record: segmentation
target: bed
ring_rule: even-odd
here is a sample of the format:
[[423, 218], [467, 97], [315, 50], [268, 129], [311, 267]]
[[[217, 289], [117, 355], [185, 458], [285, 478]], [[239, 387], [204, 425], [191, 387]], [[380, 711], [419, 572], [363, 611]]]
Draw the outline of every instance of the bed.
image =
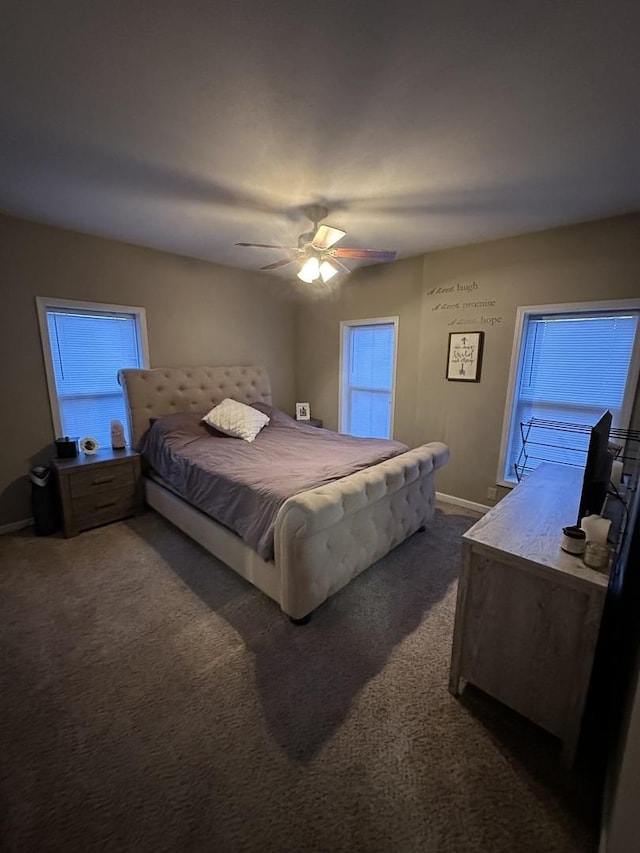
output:
[[[171, 421], [171, 416], [189, 425], [227, 397], [269, 411], [272, 404], [270, 380], [266, 368], [257, 366], [121, 369], [118, 379], [123, 388], [132, 447], [143, 452], [145, 502], [276, 602], [293, 621], [306, 621], [315, 608], [400, 543], [427, 524], [433, 516], [435, 492], [434, 474], [450, 457], [447, 446], [438, 441], [397, 453], [381, 462], [286, 497], [275, 513], [268, 546], [251, 548], [238, 533], [186, 500], [182, 493], [150, 466], [144, 452], [153, 423]], [[309, 443], [322, 433], [307, 425]], [[237, 442], [246, 445], [241, 439], [226, 439], [228, 447]], [[334, 432], [327, 439], [338, 440]], [[286, 425], [287, 415], [279, 419]]]

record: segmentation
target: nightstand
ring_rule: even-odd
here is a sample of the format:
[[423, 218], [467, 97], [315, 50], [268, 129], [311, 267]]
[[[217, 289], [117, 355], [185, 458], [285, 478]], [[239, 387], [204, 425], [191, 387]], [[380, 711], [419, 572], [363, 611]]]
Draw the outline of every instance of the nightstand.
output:
[[307, 424], [318, 428], [322, 428], [323, 426], [323, 422], [321, 419], [315, 418], [310, 418], [302, 422]]
[[52, 459], [52, 466], [57, 479], [65, 536], [74, 537], [82, 530], [118, 520], [141, 512], [143, 508], [140, 457], [138, 453], [130, 449], [114, 450], [106, 448], [93, 455], [80, 454], [76, 459]]

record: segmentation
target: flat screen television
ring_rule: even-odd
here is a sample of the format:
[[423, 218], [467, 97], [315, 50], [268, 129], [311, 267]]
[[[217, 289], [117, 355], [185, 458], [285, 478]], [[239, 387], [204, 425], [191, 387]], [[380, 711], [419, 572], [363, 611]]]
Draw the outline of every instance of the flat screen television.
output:
[[583, 517], [588, 514], [601, 514], [608, 493], [612, 468], [613, 456], [609, 449], [609, 438], [612, 421], [612, 413], [607, 410], [591, 428], [577, 522], [578, 526]]

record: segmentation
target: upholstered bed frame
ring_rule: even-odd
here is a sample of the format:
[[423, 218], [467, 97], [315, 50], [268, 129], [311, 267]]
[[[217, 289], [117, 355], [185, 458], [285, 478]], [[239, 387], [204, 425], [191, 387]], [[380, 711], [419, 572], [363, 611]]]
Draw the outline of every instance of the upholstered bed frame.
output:
[[[197, 542], [277, 602], [293, 620], [304, 620], [316, 607], [429, 521], [434, 513], [434, 473], [450, 457], [446, 445], [434, 441], [329, 484], [297, 494], [285, 501], [278, 513], [275, 526], [275, 561], [267, 562], [242, 542], [241, 538], [187, 503], [149, 472], [144, 477], [146, 502]], [[271, 404], [271, 388], [266, 368], [257, 366], [121, 369], [118, 378], [124, 390], [132, 445], [138, 450], [152, 418], [183, 411], [206, 412], [227, 396], [246, 403], [262, 402]]]

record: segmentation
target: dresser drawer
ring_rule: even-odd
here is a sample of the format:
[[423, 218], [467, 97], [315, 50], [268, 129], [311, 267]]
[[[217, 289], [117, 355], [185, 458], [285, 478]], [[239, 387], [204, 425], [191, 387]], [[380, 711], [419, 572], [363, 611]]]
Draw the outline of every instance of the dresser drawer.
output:
[[107, 489], [103, 487], [100, 491], [96, 490], [93, 494], [85, 495], [72, 499], [72, 510], [74, 523], [80, 528], [96, 526], [107, 522], [125, 517], [136, 512], [139, 507], [137, 490], [132, 479], [131, 484], [123, 488]]
[[134, 464], [130, 461], [123, 461], [122, 463], [105, 466], [92, 466], [86, 469], [81, 469], [73, 472], [69, 479], [70, 490], [72, 499], [87, 497], [116, 489], [128, 489], [132, 491], [136, 480]]

